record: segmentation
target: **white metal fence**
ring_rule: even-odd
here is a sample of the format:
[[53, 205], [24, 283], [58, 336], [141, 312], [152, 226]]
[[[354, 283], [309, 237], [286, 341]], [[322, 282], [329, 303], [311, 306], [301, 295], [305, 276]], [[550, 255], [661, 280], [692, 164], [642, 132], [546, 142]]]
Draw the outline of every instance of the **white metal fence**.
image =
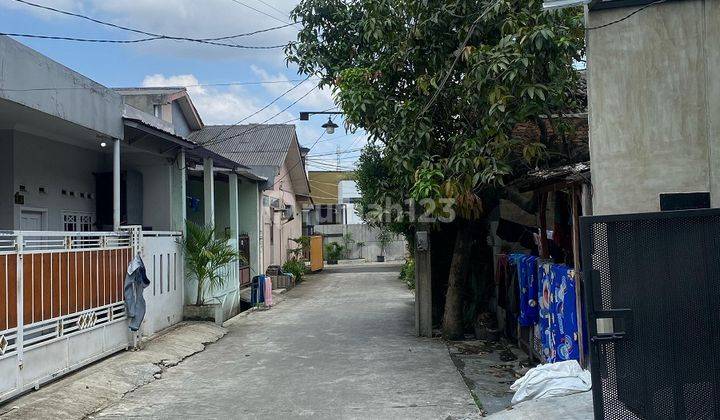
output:
[[0, 403], [16, 395], [117, 351], [127, 348], [131, 341], [126, 322], [123, 290], [126, 268], [136, 252], [141, 252], [152, 285], [145, 291], [148, 309], [141, 331], [147, 335], [180, 321], [182, 316], [184, 273], [179, 241], [181, 234], [174, 232], [142, 232], [139, 227], [131, 227], [122, 232], [22, 232], [0, 233]]

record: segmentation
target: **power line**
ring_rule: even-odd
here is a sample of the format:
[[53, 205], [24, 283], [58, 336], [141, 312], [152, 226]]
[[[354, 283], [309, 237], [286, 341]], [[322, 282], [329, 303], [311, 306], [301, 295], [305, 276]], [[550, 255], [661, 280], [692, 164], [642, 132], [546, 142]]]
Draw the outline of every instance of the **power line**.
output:
[[[227, 138], [217, 140], [219, 136], [223, 133], [227, 132], [230, 128], [239, 125], [243, 121], [252, 116], [258, 113], [259, 111], [235, 124], [226, 128], [226, 129], [220, 132], [215, 138], [216, 141], [214, 143], [210, 142], [204, 143], [207, 145], [217, 144], [239, 137], [259, 131], [258, 126], [262, 126], [271, 120], [275, 118], [283, 113], [298, 103], [306, 97], [316, 89], [318, 88], [315, 86], [299, 98], [272, 116], [263, 121], [255, 126], [252, 127], [247, 130]], [[303, 83], [303, 82], [295, 86], [296, 87]], [[261, 130], [265, 128], [260, 128]]]
[[[302, 81], [306, 79], [288, 79], [286, 80], [252, 81], [205, 83], [183, 85], [177, 86], [186, 88], [201, 87], [228, 86], [262, 85], [267, 84], [293, 83]], [[15, 89], [9, 89], [0, 87], [0, 91], [13, 92], [45, 91], [62, 90], [93, 90], [97, 87], [77, 86], [71, 87], [45, 87], [37, 88]], [[317, 80], [317, 78], [311, 78], [307, 80]], [[112, 89], [123, 89], [121, 88], [109, 88]]]
[[[30, 6], [90, 21], [99, 24], [152, 37], [135, 40], [128, 40], [134, 42], [145, 42], [160, 39], [164, 39], [186, 41], [239, 48], [267, 49], [272, 48], [281, 48], [287, 45], [277, 46], [254, 47], [218, 42], [217, 41], [227, 40], [262, 33], [287, 27], [292, 25], [291, 23], [283, 22], [284, 25], [259, 30], [251, 32], [219, 37], [209, 38], [195, 38], [165, 35], [146, 31], [135, 28], [128, 27], [101, 20], [88, 16], [48, 6], [42, 5], [25, 0], [13, 0], [15, 1]], [[2, 34], [21, 37], [51, 39], [57, 39], [74, 41], [89, 42], [124, 43], [129, 42], [118, 42], [121, 40], [100, 40], [84, 38], [79, 38], [52, 36], [48, 36], [29, 34]]]
[[222, 135], [229, 131], [230, 129], [239, 125], [243, 122], [256, 115], [263, 111], [294, 90], [304, 83], [309, 79], [309, 76], [304, 79], [290, 88], [285, 91], [279, 96], [275, 98], [270, 102], [261, 108], [238, 121], [228, 126], [221, 130], [204, 144], [211, 145], [215, 141]]
[[663, 3], [667, 0], [660, 0], [653, 2], [642, 7], [621, 18], [615, 20], [598, 26], [586, 28], [586, 31], [595, 30], [605, 28], [610, 26], [624, 21], [646, 9], [661, 3]]
[[264, 50], [285, 48], [288, 44], [263, 46], [257, 46], [233, 44], [211, 41], [197, 41], [190, 39], [185, 39], [173, 37], [162, 36], [129, 40], [104, 39], [69, 37], [65, 36], [45, 35], [22, 33], [6, 33], [2, 32], [0, 35], [37, 39], [58, 40], [93, 43], [103, 43], [126, 44], [147, 42], [166, 39], [171, 40], [178, 40], [198, 42], [211, 45], [222, 46], [240, 49], [249, 49]]
[[263, 11], [258, 9], [238, 0], [230, 0], [238, 4], [257, 12], [271, 18], [275, 20], [289, 25], [293, 25], [295, 23], [289, 23], [278, 18]]
[[341, 154], [345, 154], [360, 151], [363, 149], [361, 148], [357, 148], [355, 149], [350, 149], [338, 152], [333, 152], [318, 154], [307, 155], [308, 157], [327, 156]]
[[[284, 176], [275, 181], [271, 187], [272, 188], [276, 185], [291, 173], [291, 172], [297, 165], [302, 163], [302, 159], [299, 159], [292, 167], [287, 170]], [[309, 149], [312, 150], [315, 146], [325, 134], [325, 132], [322, 132], [320, 136], [316, 139]], [[308, 179], [308, 183], [309, 185], [309, 181]]]
[[259, 2], [263, 4], [280, 13], [281, 16], [285, 16], [289, 15], [288, 13], [281, 10], [269, 3], [263, 0], [256, 0]]

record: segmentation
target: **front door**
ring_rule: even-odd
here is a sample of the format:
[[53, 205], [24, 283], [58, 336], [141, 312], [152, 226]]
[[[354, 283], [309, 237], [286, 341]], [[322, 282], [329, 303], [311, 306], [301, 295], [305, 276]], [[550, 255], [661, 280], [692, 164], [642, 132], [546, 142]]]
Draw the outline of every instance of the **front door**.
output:
[[39, 231], [43, 230], [42, 221], [43, 217], [43, 213], [39, 211], [22, 210], [21, 213], [20, 229], [24, 231]]

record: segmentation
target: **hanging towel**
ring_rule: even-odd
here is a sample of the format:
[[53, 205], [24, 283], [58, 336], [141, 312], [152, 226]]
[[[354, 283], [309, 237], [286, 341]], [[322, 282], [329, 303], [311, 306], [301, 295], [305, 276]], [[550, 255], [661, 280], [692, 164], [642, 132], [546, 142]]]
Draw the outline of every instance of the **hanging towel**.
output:
[[575, 271], [564, 265], [553, 265], [551, 269], [553, 274], [553, 310], [555, 323], [553, 329], [555, 348], [555, 361], [579, 360], [578, 327], [577, 317]]
[[263, 276], [265, 277], [264, 288], [264, 295], [265, 301], [264, 299], [265, 305], [270, 308], [273, 304], [272, 287], [272, 279], [268, 276]]
[[538, 320], [537, 287], [538, 289], [537, 266], [537, 257], [528, 255], [518, 259], [518, 271], [520, 304], [518, 321], [520, 326], [527, 327], [534, 325]]
[[264, 302], [264, 275], [259, 275], [253, 277], [251, 284], [251, 305], [255, 306], [256, 305]]
[[129, 327], [130, 331], [138, 331], [146, 313], [146, 303], [143, 296], [143, 290], [149, 286], [150, 282], [147, 276], [144, 264], [139, 253], [133, 259], [128, 266], [126, 278], [124, 284], [124, 297], [126, 309], [126, 317], [130, 320]]
[[555, 362], [555, 336], [553, 327], [554, 323], [553, 317], [554, 317], [552, 268], [552, 263], [542, 263], [538, 265], [538, 277], [539, 281], [538, 294], [539, 311], [538, 316], [539, 331], [542, 347], [542, 354], [547, 363]]

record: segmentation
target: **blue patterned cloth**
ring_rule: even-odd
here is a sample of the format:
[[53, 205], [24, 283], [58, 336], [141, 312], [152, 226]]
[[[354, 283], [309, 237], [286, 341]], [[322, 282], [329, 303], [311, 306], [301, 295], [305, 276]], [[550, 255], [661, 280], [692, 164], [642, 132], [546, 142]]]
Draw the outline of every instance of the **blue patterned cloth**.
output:
[[568, 360], [579, 360], [578, 331], [574, 270], [564, 265], [548, 263], [543, 263], [538, 265], [539, 288], [538, 292], [539, 308], [539, 328], [543, 355], [547, 362], [551, 363]]
[[534, 325], [538, 320], [537, 289], [538, 285], [537, 270], [537, 257], [523, 254], [515, 258], [518, 272], [520, 305], [520, 311], [518, 319], [520, 326], [527, 327]]

